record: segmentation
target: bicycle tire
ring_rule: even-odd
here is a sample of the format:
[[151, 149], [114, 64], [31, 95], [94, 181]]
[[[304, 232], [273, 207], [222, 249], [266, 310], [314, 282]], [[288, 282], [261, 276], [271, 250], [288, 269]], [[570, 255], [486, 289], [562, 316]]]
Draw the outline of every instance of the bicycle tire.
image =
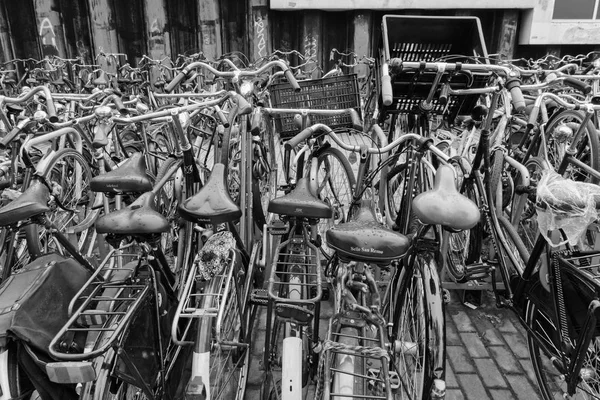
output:
[[[451, 232], [447, 234], [448, 246], [446, 265], [448, 271], [457, 282], [464, 282], [467, 270], [467, 266], [477, 262], [481, 256], [484, 228], [484, 221], [480, 220], [473, 228], [456, 232]], [[477, 189], [472, 180], [468, 182], [461, 191], [462, 194], [479, 205], [479, 197]]]
[[[551, 400], [564, 397], [562, 395], [566, 390], [566, 383], [562, 373], [552, 366], [551, 358], [556, 357], [560, 361], [562, 352], [555, 345], [556, 340], [548, 332], [556, 331], [556, 327], [551, 314], [536, 305], [534, 301], [529, 300], [526, 305], [525, 312], [525, 321], [532, 333], [528, 333], [527, 339], [532, 365], [543, 400]], [[597, 372], [595, 376], [587, 376], [588, 380], [582, 378], [576, 388], [576, 394], [572, 398], [593, 399], [600, 398], [600, 380]], [[582, 370], [586, 369], [593, 373], [597, 371], [597, 360], [600, 356], [600, 336], [594, 336], [586, 354]], [[543, 341], [542, 346], [537, 342], [534, 333]]]
[[[216, 317], [200, 319], [198, 330], [198, 337], [197, 350], [201, 355], [209, 354], [209, 372], [210, 376], [209, 381], [210, 388], [207, 388], [207, 398], [229, 400], [243, 400], [247, 383], [250, 359], [250, 347], [243, 348], [229, 349], [216, 343]], [[221, 293], [225, 282], [217, 274], [208, 284], [209, 288], [205, 293]], [[231, 329], [239, 329], [241, 322], [240, 310], [234, 311], [230, 309], [224, 313], [226, 318], [231, 317], [230, 324]], [[216, 308], [214, 296], [203, 296], [201, 308]], [[240, 333], [236, 331], [226, 332], [228, 341], [239, 341]], [[234, 307], [238, 305], [237, 298], [227, 302], [227, 307]], [[230, 285], [231, 295], [236, 296], [235, 285]], [[251, 343], [249, 331], [246, 338], [247, 345]]]
[[326, 243], [325, 234], [327, 230], [336, 225], [347, 221], [349, 208], [351, 203], [354, 189], [356, 186], [356, 178], [349, 162], [342, 152], [339, 149], [330, 147], [319, 151], [317, 158], [318, 169], [317, 184], [317, 197], [328, 204], [333, 208], [333, 218], [329, 219], [321, 219], [318, 224], [318, 232], [321, 237], [321, 249], [324, 254], [329, 257], [333, 254], [333, 250]]
[[412, 266], [408, 265], [398, 271], [399, 277], [395, 302], [393, 329], [396, 340], [400, 349], [396, 349], [395, 354], [394, 365], [400, 379], [400, 390], [396, 395], [396, 399], [419, 399], [428, 397], [435, 379], [445, 379], [445, 359], [446, 345], [445, 336], [444, 305], [440, 281], [437, 271], [437, 265], [433, 257], [425, 257], [421, 254], [417, 254], [412, 262]]
[[0, 387], [0, 396], [6, 395], [9, 398], [19, 398], [26, 395], [29, 392], [33, 391], [33, 386], [26, 374], [20, 367], [18, 361], [18, 345], [14, 342], [10, 342], [0, 357], [0, 370], [3, 376], [0, 377], [0, 381], [2, 384]]
[[[552, 150], [557, 150], [559, 157], [562, 150], [564, 154], [564, 148], [559, 149], [559, 146], [564, 146], [565, 140], [554, 136], [555, 129], [562, 124], [573, 124], [573, 131], [576, 132], [575, 127], [582, 122], [584, 118], [583, 113], [575, 110], [560, 110], [550, 117], [545, 130], [548, 142], [548, 156], [550, 164], [557, 169], [561, 160]], [[580, 161], [584, 162], [596, 171], [600, 171], [600, 140], [598, 137], [598, 132], [592, 122], [588, 121], [586, 128], [586, 134], [585, 138], [578, 147], [576, 156]], [[571, 168], [569, 177], [577, 181], [587, 180], [594, 184], [600, 182], [594, 178], [590, 179], [578, 173], [574, 167], [569, 167]]]
[[[70, 239], [80, 251], [85, 254], [86, 246], [95, 245], [87, 241], [80, 242], [83, 232], [92, 229], [93, 220], [96, 213], [90, 208], [94, 203], [96, 193], [90, 189], [90, 182], [92, 178], [92, 171], [89, 163], [82, 154], [73, 149], [65, 148], [53, 155], [42, 174], [43, 179], [52, 187], [53, 194], [65, 208], [78, 211], [74, 214], [58, 207], [52, 212], [46, 213], [47, 219], [53, 222], [62, 233], [68, 228], [72, 233]], [[62, 246], [47, 233], [44, 228], [34, 224], [30, 224], [24, 228], [29, 252], [33, 260], [41, 254], [53, 250], [62, 252]]]

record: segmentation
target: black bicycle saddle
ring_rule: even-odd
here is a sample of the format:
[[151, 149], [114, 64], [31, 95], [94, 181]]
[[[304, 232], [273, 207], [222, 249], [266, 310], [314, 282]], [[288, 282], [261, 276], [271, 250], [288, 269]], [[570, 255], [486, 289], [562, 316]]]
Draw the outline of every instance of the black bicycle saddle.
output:
[[179, 213], [185, 219], [194, 222], [207, 222], [213, 224], [231, 222], [237, 220], [241, 217], [242, 212], [238, 205], [233, 201], [230, 195], [225, 182], [225, 166], [221, 163], [215, 164], [208, 180], [198, 193], [187, 199], [179, 206]]
[[455, 186], [453, 168], [447, 165], [441, 165], [437, 170], [433, 189], [422, 193], [414, 198], [412, 207], [417, 217], [422, 223], [430, 225], [440, 225], [455, 230], [465, 230], [473, 227], [480, 221], [480, 211], [476, 204], [472, 201], [458, 192]]
[[401, 257], [405, 254], [410, 246], [410, 241], [406, 236], [385, 227], [378, 222], [372, 209], [366, 204], [361, 204], [357, 214], [351, 221], [339, 224], [328, 230], [326, 234], [327, 244], [336, 251], [341, 260], [372, 262], [383, 265]]
[[169, 230], [169, 223], [167, 219], [155, 209], [155, 195], [152, 191], [143, 194], [130, 205], [126, 208], [109, 213], [98, 218], [96, 225], [96, 231], [99, 233], [105, 233], [121, 235], [141, 235], [165, 232]]
[[332, 208], [327, 204], [319, 199], [311, 192], [306, 178], [301, 178], [297, 183], [296, 187], [289, 193], [283, 196], [274, 199], [269, 202], [268, 211], [281, 215], [295, 217], [318, 218], [331, 218], [333, 214]]
[[50, 196], [48, 187], [43, 183], [35, 179], [29, 187], [19, 197], [0, 209], [0, 226], [7, 226], [49, 211], [48, 203]]
[[142, 153], [135, 153], [121, 165], [115, 169], [103, 174], [93, 177], [90, 182], [91, 190], [96, 192], [115, 193], [120, 193], [147, 192], [152, 190], [152, 183], [146, 172], [146, 160]]

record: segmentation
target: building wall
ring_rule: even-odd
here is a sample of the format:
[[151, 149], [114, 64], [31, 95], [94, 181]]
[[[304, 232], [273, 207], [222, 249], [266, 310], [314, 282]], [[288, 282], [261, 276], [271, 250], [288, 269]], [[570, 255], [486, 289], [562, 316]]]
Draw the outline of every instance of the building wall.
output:
[[502, 2], [483, 0], [452, 0], [452, 9], [440, 9], [439, 0], [405, 0], [399, 10], [397, 1], [379, 0], [186, 0], [0, 0], [0, 61], [16, 58], [38, 58], [53, 54], [68, 58], [80, 56], [90, 63], [101, 52], [126, 54], [129, 62], [135, 65], [142, 55], [148, 55], [155, 59], [202, 52], [211, 60], [225, 53], [237, 54], [253, 62], [277, 49], [285, 51], [292, 50], [311, 56], [326, 70], [336, 62], [330, 55], [331, 50], [354, 51], [359, 55], [373, 55], [378, 47], [382, 16], [386, 14], [457, 16], [478, 16], [489, 54], [500, 53], [508, 57], [544, 54], [549, 51], [555, 53], [590, 51], [600, 45], [598, 0], [506, 0]]

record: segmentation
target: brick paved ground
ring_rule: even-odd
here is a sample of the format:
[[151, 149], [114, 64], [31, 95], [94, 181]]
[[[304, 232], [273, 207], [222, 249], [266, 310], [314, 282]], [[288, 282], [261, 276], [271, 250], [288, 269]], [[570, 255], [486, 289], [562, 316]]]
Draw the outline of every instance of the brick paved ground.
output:
[[[524, 331], [511, 311], [496, 309], [490, 296], [484, 293], [481, 306], [475, 309], [464, 306], [455, 295], [446, 310], [447, 333], [447, 371], [446, 375], [447, 391], [446, 400], [496, 400], [511, 399], [536, 400], [540, 399], [528, 352]], [[261, 359], [264, 346], [264, 315], [257, 323], [246, 399], [251, 400], [259, 399], [259, 392], [263, 374]], [[322, 336], [326, 333], [326, 321], [329, 316], [325, 305], [321, 320]], [[306, 396], [312, 400], [313, 396]]]

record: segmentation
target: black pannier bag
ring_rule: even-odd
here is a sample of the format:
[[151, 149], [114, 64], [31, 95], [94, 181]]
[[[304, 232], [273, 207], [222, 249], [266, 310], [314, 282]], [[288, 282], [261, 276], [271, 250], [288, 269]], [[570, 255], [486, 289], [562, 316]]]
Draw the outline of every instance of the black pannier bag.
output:
[[13, 274], [4, 282], [0, 286], [0, 345], [4, 345], [9, 336], [22, 341], [34, 349], [46, 353], [50, 342], [67, 321], [69, 303], [90, 277], [91, 273], [74, 260], [54, 253], [40, 257]]

